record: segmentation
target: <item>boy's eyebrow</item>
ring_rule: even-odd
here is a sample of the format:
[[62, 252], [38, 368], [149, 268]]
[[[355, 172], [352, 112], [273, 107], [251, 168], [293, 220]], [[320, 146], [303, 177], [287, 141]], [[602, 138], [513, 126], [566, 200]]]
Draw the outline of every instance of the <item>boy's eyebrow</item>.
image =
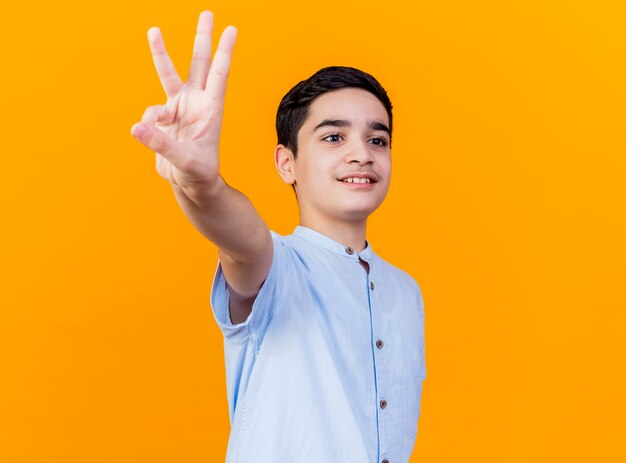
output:
[[[316, 125], [312, 132], [314, 133], [316, 131], [320, 128], [327, 126], [338, 127], [351, 127], [352, 125], [351, 121], [347, 120], [331, 119], [326, 119]], [[390, 136], [390, 130], [386, 125], [379, 121], [373, 120], [368, 123], [368, 127], [369, 127], [375, 130], [379, 130], [386, 131]]]
[[371, 128], [375, 130], [379, 130], [387, 132], [388, 135], [391, 135], [390, 130], [386, 125], [378, 121], [370, 121], [368, 125]]

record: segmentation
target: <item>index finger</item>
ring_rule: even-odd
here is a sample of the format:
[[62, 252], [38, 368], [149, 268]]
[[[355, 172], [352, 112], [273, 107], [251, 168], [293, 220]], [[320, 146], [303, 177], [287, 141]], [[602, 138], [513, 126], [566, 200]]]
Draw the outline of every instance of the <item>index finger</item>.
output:
[[183, 84], [166, 50], [159, 27], [151, 27], [148, 31], [148, 38], [153, 60], [163, 88], [168, 98], [177, 94]]

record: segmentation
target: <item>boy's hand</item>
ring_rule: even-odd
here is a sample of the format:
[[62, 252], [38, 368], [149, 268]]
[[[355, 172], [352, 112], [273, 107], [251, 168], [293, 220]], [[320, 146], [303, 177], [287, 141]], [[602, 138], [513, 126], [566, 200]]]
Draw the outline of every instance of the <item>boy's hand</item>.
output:
[[148, 38], [153, 59], [159, 78], [167, 96], [167, 104], [147, 107], [140, 122], [132, 126], [131, 133], [137, 140], [156, 152], [156, 167], [159, 174], [187, 195], [214, 187], [219, 179], [219, 169], [218, 150], [227, 80], [237, 31], [234, 26], [228, 26], [223, 31], [215, 54], [211, 63], [211, 35], [213, 27], [213, 13], [205, 10], [199, 16], [191, 66], [187, 82], [182, 82], [166, 51], [160, 31], [156, 26], [148, 29]]

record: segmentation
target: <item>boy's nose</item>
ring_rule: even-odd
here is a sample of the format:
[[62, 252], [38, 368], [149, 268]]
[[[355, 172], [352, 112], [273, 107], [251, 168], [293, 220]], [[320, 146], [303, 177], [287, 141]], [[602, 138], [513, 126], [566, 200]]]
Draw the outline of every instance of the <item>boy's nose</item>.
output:
[[358, 161], [361, 165], [369, 162], [373, 162], [374, 158], [371, 153], [367, 143], [354, 143], [350, 146], [346, 156], [346, 162], [351, 163], [349, 162]]

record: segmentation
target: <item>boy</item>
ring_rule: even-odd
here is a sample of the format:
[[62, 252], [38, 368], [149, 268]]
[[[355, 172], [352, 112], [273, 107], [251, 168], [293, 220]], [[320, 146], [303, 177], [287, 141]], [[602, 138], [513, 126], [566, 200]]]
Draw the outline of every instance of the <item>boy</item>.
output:
[[383, 201], [388, 191], [391, 172], [392, 107], [384, 89], [372, 76], [354, 68], [326, 67], [290, 90], [280, 103], [276, 122], [278, 143], [273, 156], [280, 177], [295, 189], [301, 222], [291, 235], [282, 236], [269, 229], [244, 195], [228, 186], [219, 174], [218, 145], [226, 83], [237, 30], [231, 25], [224, 30], [212, 62], [210, 62], [213, 15], [207, 10], [200, 15], [189, 78], [183, 84], [169, 60], [159, 30], [151, 27], [148, 34], [155, 65], [168, 98], [166, 105], [149, 107], [130, 133], [157, 153], [157, 172], [171, 183], [178, 203], [196, 228], [218, 247], [219, 258], [211, 292], [211, 305], [224, 339], [231, 432], [226, 457], [227, 462], [254, 463], [286, 462], [407, 463], [414, 444], [425, 375], [423, 302], [419, 286], [411, 276], [380, 258], [365, 238], [367, 218]]

